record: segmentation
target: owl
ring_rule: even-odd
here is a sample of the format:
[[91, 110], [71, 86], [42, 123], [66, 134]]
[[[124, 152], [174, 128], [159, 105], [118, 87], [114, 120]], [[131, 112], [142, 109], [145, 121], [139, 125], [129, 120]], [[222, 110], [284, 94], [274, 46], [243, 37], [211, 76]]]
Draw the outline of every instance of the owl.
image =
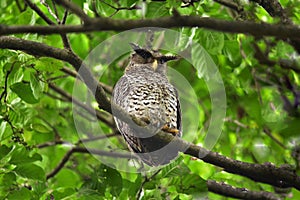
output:
[[[177, 137], [182, 137], [181, 113], [180, 104], [177, 90], [168, 80], [166, 75], [167, 69], [167, 62], [178, 58], [175, 56], [169, 56], [163, 55], [159, 52], [145, 48], [142, 48], [135, 44], [131, 44], [134, 51], [126, 68], [124, 74], [115, 85], [111, 100], [126, 111], [133, 120], [132, 124], [126, 123], [114, 117], [118, 129], [128, 145], [129, 149], [135, 153], [143, 162], [150, 166], [158, 166], [167, 164], [178, 156], [178, 150], [175, 144], [169, 143], [165, 143], [153, 136], [159, 131], [163, 131], [167, 134], [171, 134]], [[143, 122], [143, 125], [139, 124], [139, 129], [133, 127], [137, 126], [135, 118]], [[146, 127], [144, 132], [143, 127]]]

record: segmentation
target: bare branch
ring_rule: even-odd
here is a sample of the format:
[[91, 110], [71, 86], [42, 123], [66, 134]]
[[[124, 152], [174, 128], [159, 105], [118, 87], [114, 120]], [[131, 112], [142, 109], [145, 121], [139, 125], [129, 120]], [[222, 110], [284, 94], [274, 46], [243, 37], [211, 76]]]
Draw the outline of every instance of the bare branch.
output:
[[249, 191], [248, 189], [244, 188], [240, 188], [234, 187], [225, 183], [219, 183], [215, 181], [211, 180], [208, 180], [207, 182], [208, 190], [215, 193], [225, 196], [234, 198], [252, 200], [254, 199], [259, 200], [278, 200], [282, 199], [272, 193], [263, 191]]
[[78, 71], [80, 71], [80, 75], [84, 81], [87, 86], [94, 95], [95, 93], [95, 98], [100, 107], [106, 111], [111, 113], [111, 107], [110, 102], [106, 96], [105, 92], [102, 87], [98, 83], [98, 82], [94, 77], [88, 67], [84, 64], [80, 58], [71, 51], [64, 49], [55, 48], [42, 43], [30, 41], [12, 37], [2, 36], [0, 39], [0, 48], [7, 49], [20, 50], [25, 52], [28, 54], [36, 56], [42, 56], [55, 58], [59, 60], [65, 61], [69, 63]]
[[110, 116], [109, 120], [108, 118], [103, 116], [103, 115], [100, 111], [93, 108], [87, 105], [76, 99], [66, 92], [52, 83], [49, 83], [49, 87], [61, 95], [65, 98], [70, 102], [72, 102], [85, 110], [90, 114], [97, 117], [97, 119], [103, 122], [109, 126], [110, 127], [115, 128], [115, 125], [112, 118]]
[[0, 35], [4, 35], [20, 33], [28, 33], [49, 34], [62, 33], [81, 32], [104, 31], [111, 31], [109, 30], [121, 31], [144, 27], [159, 27], [163, 28], [186, 27], [195, 27], [204, 28], [231, 33], [240, 33], [249, 34], [255, 36], [275, 36], [282, 39], [289, 38], [300, 39], [300, 28], [295, 26], [289, 25], [262, 24], [246, 21], [230, 21], [215, 19], [207, 17], [189, 16], [180, 16], [176, 17], [165, 17], [153, 19], [129, 20], [116, 20], [108, 18], [100, 18], [94, 19], [88, 25], [67, 25], [63, 26], [59, 25], [51, 26], [0, 26]]
[[46, 23], [50, 25], [54, 25], [55, 23], [50, 19], [40, 10], [38, 6], [35, 6], [37, 5], [33, 3], [29, 0], [24, 0], [28, 6], [38, 14]]
[[73, 153], [86, 153], [90, 154], [90, 153], [101, 156], [104, 156], [118, 158], [133, 159], [137, 159], [137, 157], [136, 156], [131, 154], [127, 154], [115, 152], [111, 152], [94, 149], [88, 149], [81, 147], [74, 147], [68, 151], [62, 159], [61, 161], [55, 169], [46, 176], [46, 180], [47, 179], [54, 177], [64, 166], [70, 158]]

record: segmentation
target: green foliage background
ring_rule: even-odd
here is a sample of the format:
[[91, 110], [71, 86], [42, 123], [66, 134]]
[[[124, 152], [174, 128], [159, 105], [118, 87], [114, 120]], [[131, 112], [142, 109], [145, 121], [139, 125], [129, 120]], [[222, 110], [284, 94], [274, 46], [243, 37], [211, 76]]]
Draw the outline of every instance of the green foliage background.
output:
[[[81, 153], [74, 153], [66, 164], [54, 177], [47, 179], [47, 175], [59, 164], [66, 153], [75, 145], [81, 146], [73, 120], [72, 105], [68, 100], [49, 88], [49, 83], [53, 83], [71, 95], [75, 79], [60, 70], [64, 67], [73, 68], [69, 65], [55, 59], [34, 57], [18, 51], [0, 49], [0, 56], [0, 184], [0, 199], [134, 199], [143, 186], [142, 199], [186, 199], [201, 198], [207, 196], [211, 199], [224, 199], [224, 197], [207, 191], [205, 180], [223, 181], [231, 185], [257, 191], [261, 190], [277, 192], [272, 186], [254, 182], [243, 177], [224, 172], [219, 168], [182, 154], [179, 159], [161, 170], [158, 174], [132, 174], [118, 171], [102, 164], [92, 155]], [[282, 59], [293, 61], [299, 67], [299, 56], [289, 43], [272, 37], [255, 37], [242, 34], [231, 34], [198, 28], [176, 28], [179, 32], [201, 43], [217, 65], [224, 81], [227, 99], [227, 112], [222, 134], [213, 150], [221, 154], [237, 160], [254, 163], [272, 162], [277, 166], [288, 164], [299, 173], [299, 132], [300, 128], [299, 105], [293, 107], [300, 97], [300, 83], [299, 69], [284, 68], [279, 64]], [[114, 19], [130, 19], [155, 18], [173, 15], [174, 9], [182, 15], [196, 15], [231, 20], [250, 20], [255, 22], [280, 23], [279, 18], [272, 17], [260, 6], [251, 2], [235, 1], [244, 11], [238, 14], [214, 1], [204, 0], [188, 5], [176, 0], [158, 1], [111, 1], [73, 0], [92, 17], [97, 13], [102, 17], [110, 17]], [[201, 126], [195, 134], [199, 137], [193, 142], [200, 145], [203, 141], [210, 119], [211, 106], [210, 97], [204, 81], [202, 70], [197, 71], [187, 62], [180, 60], [172, 63], [172, 67], [177, 70], [189, 81], [199, 98], [200, 120]], [[47, 25], [31, 8], [25, 6], [23, 1], [4, 0], [0, 1], [0, 24], [8, 25]], [[117, 33], [112, 31], [106, 32], [99, 31], [86, 34], [68, 34], [71, 47], [83, 60], [93, 48], [106, 39]], [[100, 82], [113, 86], [125, 70], [120, 65], [127, 62], [125, 55], [108, 67]], [[63, 44], [59, 35], [16, 34], [15, 37], [41, 42], [56, 47], [62, 48]], [[300, 4], [298, 0], [280, 0], [281, 5], [285, 8], [290, 18], [296, 25], [300, 25]], [[300, 192], [294, 189], [283, 191], [282, 198], [300, 199]], [[73, 14], [69, 14], [65, 24], [81, 24], [80, 19]], [[273, 64], [264, 63], [256, 57], [259, 48]], [[52, 20], [57, 21], [49, 12], [46, 6], [35, 0], [40, 9]], [[123, 148], [127, 148], [118, 136], [110, 139]], [[108, 135], [115, 130], [100, 121], [101, 125]], [[57, 12], [60, 19], [64, 14], [64, 8], [56, 5]], [[146, 7], [145, 13], [138, 9], [120, 9], [117, 13], [115, 8], [128, 8]], [[102, 52], [103, 59], [111, 53], [108, 47], [106, 52]], [[182, 41], [180, 48], [184, 49], [188, 41]], [[201, 54], [194, 51], [194, 58], [201, 58]], [[53, 9], [52, 1], [44, 1]], [[51, 144], [43, 148], [42, 144]], [[286, 102], [291, 102], [291, 108]], [[97, 137], [97, 132], [91, 134]]]

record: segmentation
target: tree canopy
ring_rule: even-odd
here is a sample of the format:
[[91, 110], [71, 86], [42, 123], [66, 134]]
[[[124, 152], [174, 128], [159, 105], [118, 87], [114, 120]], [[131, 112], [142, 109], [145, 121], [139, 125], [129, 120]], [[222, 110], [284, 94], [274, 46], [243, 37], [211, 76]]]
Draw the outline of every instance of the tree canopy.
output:
[[[206, 199], [300, 199], [300, 55], [300, 2], [296, 0], [212, 0], [152, 0], [142, 1], [128, 0], [124, 1], [108, 0], [1, 0], [0, 5], [0, 183], [0, 199]], [[177, 55], [178, 59], [169, 63], [168, 75], [171, 82], [177, 87], [182, 104], [183, 128], [183, 138], [178, 138], [160, 131], [155, 137], [164, 142], [174, 142], [181, 152], [178, 158], [169, 164], [160, 168], [151, 168], [144, 165], [128, 149], [113, 120], [114, 116], [126, 121], [130, 116], [110, 101], [114, 85], [123, 74], [131, 53], [130, 42], [156, 49], [167, 55]]]

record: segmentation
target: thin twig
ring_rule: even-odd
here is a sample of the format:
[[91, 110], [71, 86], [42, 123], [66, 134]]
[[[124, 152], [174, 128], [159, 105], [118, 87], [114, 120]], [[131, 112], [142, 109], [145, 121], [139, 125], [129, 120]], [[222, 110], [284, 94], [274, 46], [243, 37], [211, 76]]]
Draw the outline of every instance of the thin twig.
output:
[[42, 9], [41, 11], [40, 9], [37, 5], [31, 2], [31, 0], [24, 0], [28, 6], [38, 14], [46, 23], [50, 25], [54, 25], [55, 23], [43, 13]]
[[[80, 76], [79, 75], [76, 71], [72, 70], [71, 69], [67, 67], [64, 67], [60, 70], [67, 74], [75, 78], [79, 78], [81, 80]], [[112, 94], [113, 90], [113, 88], [112, 87], [101, 82], [99, 82], [99, 84], [107, 93]]]
[[70, 102], [72, 102], [85, 110], [90, 114], [97, 117], [97, 119], [103, 122], [109, 126], [113, 128], [115, 127], [114, 122], [113, 124], [112, 119], [107, 119], [107, 117], [104, 117], [100, 111], [93, 108], [87, 105], [76, 99], [66, 92], [52, 83], [49, 83], [49, 88], [53, 89], [53, 90], [61, 95], [65, 98]]
[[81, 8], [72, 2], [67, 0], [55, 0], [56, 3], [60, 4], [75, 14], [82, 19], [82, 20], [85, 24], [89, 24], [90, 23], [92, 19], [85, 13], [84, 12]]
[[134, 159], [138, 158], [137, 157], [131, 154], [126, 153], [111, 152], [94, 149], [88, 149], [81, 147], [74, 147], [68, 151], [57, 166], [46, 176], [46, 179], [49, 179], [55, 176], [64, 166], [70, 158], [73, 153], [85, 153], [97, 155], [102, 156], [112, 157], [117, 158]]
[[151, 181], [161, 170], [160, 168], [159, 170], [158, 170], [154, 173], [148, 178], [146, 175], [145, 178], [141, 185], [139, 190], [136, 196], [136, 199], [139, 200], [144, 186], [147, 182]]

